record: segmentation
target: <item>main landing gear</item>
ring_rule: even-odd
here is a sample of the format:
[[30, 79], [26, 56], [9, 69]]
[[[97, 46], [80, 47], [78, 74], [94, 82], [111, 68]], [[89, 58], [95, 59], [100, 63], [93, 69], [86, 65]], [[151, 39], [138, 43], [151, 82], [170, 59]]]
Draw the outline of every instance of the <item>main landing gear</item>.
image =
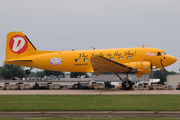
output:
[[29, 68], [31, 69], [25, 71], [26, 74], [30, 74], [30, 72], [33, 68], [34, 70], [34, 67]]
[[119, 79], [123, 82], [122, 85], [122, 86], [124, 90], [128, 90], [132, 89], [132, 85], [133, 86], [131, 81], [128, 80], [128, 72], [126, 75], [126, 79], [124, 80], [117, 74], [116, 74]]

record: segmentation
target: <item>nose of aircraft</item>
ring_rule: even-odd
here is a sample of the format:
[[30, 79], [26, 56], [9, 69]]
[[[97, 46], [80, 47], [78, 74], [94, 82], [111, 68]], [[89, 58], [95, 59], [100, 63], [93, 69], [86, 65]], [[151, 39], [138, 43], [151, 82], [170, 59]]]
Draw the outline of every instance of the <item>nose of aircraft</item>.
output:
[[178, 59], [173, 56], [167, 55], [168, 56], [164, 57], [163, 64], [164, 66], [168, 66], [176, 62], [177, 60]]
[[171, 64], [175, 63], [177, 60], [178, 59], [173, 56], [171, 56]]

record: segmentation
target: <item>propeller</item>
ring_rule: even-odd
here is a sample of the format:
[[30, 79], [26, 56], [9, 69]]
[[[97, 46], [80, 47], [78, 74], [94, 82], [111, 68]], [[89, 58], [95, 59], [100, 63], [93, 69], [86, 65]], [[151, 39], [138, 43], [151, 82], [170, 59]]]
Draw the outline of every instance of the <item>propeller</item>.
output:
[[162, 75], [163, 73], [164, 66], [162, 62], [164, 60], [161, 59], [162, 71]]
[[151, 67], [150, 65], [151, 73], [151, 78], [153, 81], [153, 68], [152, 59], [151, 61]]

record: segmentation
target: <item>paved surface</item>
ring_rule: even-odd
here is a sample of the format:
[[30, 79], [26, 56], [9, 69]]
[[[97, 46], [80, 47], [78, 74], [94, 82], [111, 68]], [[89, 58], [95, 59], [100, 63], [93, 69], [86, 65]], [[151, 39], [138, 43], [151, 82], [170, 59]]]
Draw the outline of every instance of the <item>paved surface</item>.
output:
[[161, 111], [157, 112], [153, 111], [54, 111], [44, 112], [40, 112], [36, 111], [38, 112], [0, 112], [0, 118], [58, 118], [56, 117], [60, 118], [64, 117], [69, 118], [104, 118], [126, 118], [124, 117], [133, 118], [180, 118], [180, 111], [173, 112], [169, 111]]
[[122, 90], [117, 91], [115, 90], [0, 90], [0, 95], [32, 95], [43, 94], [41, 95], [47, 94], [62, 95], [66, 95], [66, 94], [70, 95], [77, 94], [97, 94], [95, 95], [100, 94], [115, 94], [119, 95], [134, 94], [180, 94], [180, 90], [146, 90], [148, 91], [142, 90], [132, 90], [128, 91]]

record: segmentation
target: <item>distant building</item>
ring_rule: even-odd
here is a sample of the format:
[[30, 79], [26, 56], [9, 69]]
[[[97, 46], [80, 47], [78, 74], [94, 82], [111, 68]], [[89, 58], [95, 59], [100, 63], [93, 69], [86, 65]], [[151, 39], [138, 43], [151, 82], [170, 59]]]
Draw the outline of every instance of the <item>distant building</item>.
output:
[[[114, 74], [110, 74], [106, 75], [102, 74], [98, 76], [93, 75], [89, 77], [92, 78], [97, 82], [104, 82], [108, 81], [113, 82], [121, 82], [121, 80]], [[138, 82], [142, 83], [141, 82], [145, 83], [143, 82], [148, 83], [149, 81], [149, 75], [142, 75], [142, 77], [141, 78], [137, 78], [137, 76], [135, 75], [128, 75], [129, 80], [135, 83]], [[126, 75], [120, 75], [123, 79], [126, 78]]]
[[169, 85], [173, 85], [173, 87], [177, 87], [177, 86], [180, 81], [180, 74], [175, 74], [173, 75], [167, 75], [167, 80], [166, 84]]

